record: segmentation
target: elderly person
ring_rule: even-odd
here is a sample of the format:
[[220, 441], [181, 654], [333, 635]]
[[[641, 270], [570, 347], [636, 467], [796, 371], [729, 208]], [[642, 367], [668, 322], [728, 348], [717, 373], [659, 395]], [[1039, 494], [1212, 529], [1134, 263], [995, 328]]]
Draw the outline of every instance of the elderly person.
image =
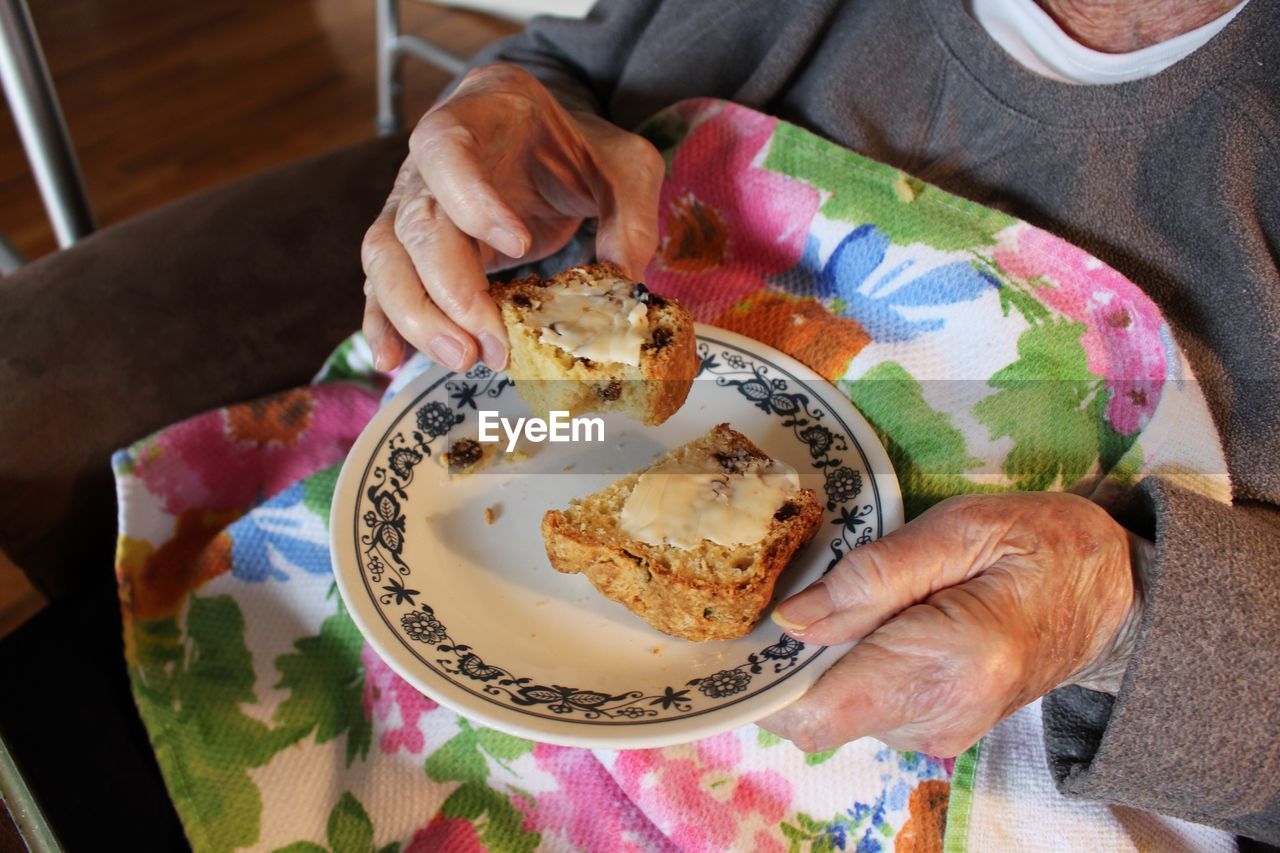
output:
[[1280, 241], [1280, 11], [1263, 0], [1103, 2], [978, 3], [969, 11], [957, 0], [810, 0], [790, 4], [604, 0], [585, 22], [544, 20], [488, 51], [454, 90], [419, 121], [390, 197], [364, 239], [365, 331], [382, 368], [398, 365], [412, 345], [453, 369], [507, 363], [506, 333], [487, 289], [486, 273], [555, 253], [588, 217], [598, 217], [596, 252], [640, 277], [658, 245], [656, 210], [664, 162], [649, 143], [625, 129], [680, 98], [714, 95], [776, 115], [877, 160], [1068, 237], [1140, 284], [1169, 316], [1210, 398], [1234, 489], [1234, 505], [1216, 505], [1156, 476], [1141, 484], [1126, 527], [1084, 497], [1026, 493], [945, 500], [885, 539], [849, 553], [826, 578], [779, 605], [774, 619], [801, 641], [829, 644], [861, 640], [803, 699], [761, 723], [810, 752], [870, 734], [897, 748], [955, 756], [1011, 713], [1042, 694], [1051, 770], [1069, 795], [1139, 806], [1273, 840], [1280, 839], [1280, 786], [1273, 773], [1239, 755], [1277, 756], [1280, 713], [1276, 635], [1280, 617], [1280, 392], [1280, 280], [1275, 253]]

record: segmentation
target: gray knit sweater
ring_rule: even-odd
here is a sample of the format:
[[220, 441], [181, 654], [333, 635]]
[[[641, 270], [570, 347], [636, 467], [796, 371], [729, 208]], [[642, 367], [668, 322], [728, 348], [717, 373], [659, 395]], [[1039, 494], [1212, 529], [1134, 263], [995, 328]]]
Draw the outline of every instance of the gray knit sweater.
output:
[[785, 119], [962, 196], [1006, 211], [1079, 244], [1141, 285], [1164, 310], [1204, 387], [1222, 439], [1236, 503], [1225, 507], [1153, 478], [1140, 487], [1133, 519], [1158, 543], [1137, 650], [1116, 698], [1071, 687], [1053, 692], [1044, 704], [1050, 768], [1064, 793], [1167, 813], [1280, 843], [1280, 390], [1280, 0], [1253, 0], [1211, 43], [1153, 78], [1109, 86], [1071, 86], [1035, 76], [1006, 55], [966, 13], [960, 0], [603, 0], [586, 21], [537, 20], [522, 34], [492, 47], [478, 61], [513, 61], [531, 70], [568, 105], [596, 111], [629, 128], [668, 104], [694, 95], [726, 98]]

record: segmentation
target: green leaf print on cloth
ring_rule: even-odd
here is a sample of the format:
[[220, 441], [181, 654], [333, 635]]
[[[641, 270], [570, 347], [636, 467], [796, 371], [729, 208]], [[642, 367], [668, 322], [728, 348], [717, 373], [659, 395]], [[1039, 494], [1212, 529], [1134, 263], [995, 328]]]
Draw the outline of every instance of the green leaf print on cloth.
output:
[[828, 219], [857, 224], [873, 224], [897, 244], [924, 244], [944, 251], [969, 249], [994, 244], [996, 233], [1018, 221], [1004, 213], [955, 197], [887, 165], [881, 164], [823, 141], [795, 126], [779, 122], [763, 168], [802, 180], [827, 194], [820, 211]]
[[839, 748], [812, 753], [807, 753], [805, 757], [805, 764], [808, 766], [816, 766], [825, 763], [835, 756]]
[[332, 811], [327, 824], [327, 835], [331, 850], [335, 853], [369, 853], [373, 848], [373, 827], [365, 810], [350, 792], [345, 792]]
[[[997, 391], [974, 405], [973, 415], [990, 430], [992, 439], [1011, 437], [1015, 445], [1003, 461], [1003, 471], [1017, 490], [1034, 490], [1071, 486], [1097, 466], [1101, 471], [1131, 477], [1140, 460], [1134, 443], [1136, 436], [1119, 436], [1105, 417], [1110, 392], [1089, 370], [1081, 339], [1084, 325], [1052, 317], [1024, 331], [1017, 341], [1019, 359], [996, 373], [987, 383]], [[953, 495], [994, 493], [1007, 490], [1005, 486], [975, 481], [969, 475], [982, 461], [970, 454], [964, 433], [954, 425], [950, 414], [933, 409], [925, 399], [920, 383], [896, 362], [881, 362], [856, 380], [837, 383], [873, 426], [885, 446], [901, 484], [907, 518], [913, 518], [940, 501]]]
[[398, 853], [400, 846], [399, 842], [392, 842], [375, 851], [373, 825], [364, 807], [351, 792], [346, 791], [329, 814], [326, 830], [328, 847], [308, 841], [299, 841], [279, 849], [274, 853]]
[[329, 514], [334, 492], [339, 474], [341, 470], [341, 465], [334, 465], [317, 472], [303, 481], [303, 505], [323, 520], [328, 528]]
[[138, 706], [175, 805], [196, 849], [222, 851], [253, 844], [259, 838], [262, 798], [247, 769], [265, 765], [275, 753], [298, 739], [289, 730], [273, 729], [245, 714], [240, 706], [256, 703], [253, 662], [244, 642], [244, 620], [238, 605], [230, 596], [202, 597], [192, 594], [185, 616], [186, 643], [175, 619], [136, 623], [132, 638], [136, 664], [129, 669]]
[[[372, 725], [365, 715], [363, 703], [364, 673], [360, 658], [363, 645], [362, 637], [339, 601], [337, 612], [322, 623], [319, 635], [297, 639], [294, 644], [297, 652], [279, 656], [274, 663], [282, 678], [275, 686], [290, 690], [290, 695], [275, 711], [273, 719], [295, 733], [299, 740], [314, 730], [317, 743], [324, 743], [346, 733], [346, 762], [349, 767], [357, 754], [363, 759], [367, 754], [372, 736]], [[330, 590], [330, 597], [337, 598], [335, 588]]]
[[376, 373], [373, 368], [373, 357], [367, 342], [362, 336], [352, 336], [341, 343], [328, 358], [312, 382], [314, 386], [326, 382], [345, 381], [371, 386]]
[[837, 383], [877, 432], [889, 455], [900, 484], [907, 518], [914, 518], [937, 502], [954, 495], [987, 493], [1001, 491], [998, 486], [981, 484], [968, 479], [967, 473], [982, 463], [968, 452], [965, 435], [956, 427], [948, 414], [934, 410], [925, 399], [919, 382], [896, 362], [884, 362], [872, 368], [858, 380]]
[[489, 787], [490, 770], [486, 755], [510, 773], [507, 763], [533, 750], [534, 743], [490, 729], [474, 727], [463, 718], [458, 718], [460, 732], [426, 758], [425, 773], [434, 782], [462, 782], [443, 803], [441, 814], [446, 818], [460, 818], [473, 823], [485, 848], [496, 853], [531, 853], [541, 841], [541, 834], [523, 829], [524, 815], [511, 802], [510, 796]]
[[1010, 437], [1015, 445], [1003, 461], [1003, 470], [1017, 488], [1029, 491], [1068, 487], [1083, 478], [1099, 460], [1104, 471], [1116, 463], [1130, 444], [1107, 427], [1105, 413], [1108, 392], [1089, 370], [1086, 352], [1081, 342], [1085, 325], [1059, 318], [1035, 325], [1023, 332], [1017, 343], [1018, 360], [995, 373], [988, 383], [999, 390], [973, 407], [976, 418], [989, 427], [993, 438]]
[[136, 698], [164, 776], [196, 850], [229, 850], [253, 844], [259, 838], [262, 797], [248, 770], [266, 765], [275, 754], [315, 731], [318, 744], [347, 733], [346, 759], [348, 766], [357, 754], [366, 755], [373, 731], [363, 712], [362, 696], [364, 685], [360, 636], [342, 607], [322, 623], [320, 635], [295, 640], [296, 652], [279, 656], [275, 662], [281, 676], [277, 687], [289, 689], [289, 695], [275, 710], [276, 728], [246, 715], [241, 706], [257, 704], [253, 662], [244, 641], [244, 619], [238, 604], [230, 596], [204, 597], [191, 594], [185, 618], [185, 638], [175, 619], [135, 623], [131, 637], [136, 663], [130, 670]]

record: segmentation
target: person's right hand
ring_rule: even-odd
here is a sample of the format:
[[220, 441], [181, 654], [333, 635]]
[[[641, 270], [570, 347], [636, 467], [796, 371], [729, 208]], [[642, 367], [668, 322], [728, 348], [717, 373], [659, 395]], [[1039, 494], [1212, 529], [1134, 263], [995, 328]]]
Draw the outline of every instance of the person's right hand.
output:
[[599, 259], [612, 261], [633, 277], [640, 277], [657, 247], [657, 205], [665, 163], [650, 143], [596, 116], [567, 112], [532, 75], [512, 65], [493, 65], [470, 71], [451, 95], [427, 112], [411, 134], [407, 156], [384, 208], [366, 234], [362, 247], [366, 300], [363, 327], [379, 369], [389, 369], [403, 362], [406, 342], [453, 370], [469, 368], [478, 356], [493, 370], [506, 367], [508, 348], [499, 310], [487, 293], [487, 272], [548, 256], [564, 246], [586, 217], [599, 217], [595, 248]]

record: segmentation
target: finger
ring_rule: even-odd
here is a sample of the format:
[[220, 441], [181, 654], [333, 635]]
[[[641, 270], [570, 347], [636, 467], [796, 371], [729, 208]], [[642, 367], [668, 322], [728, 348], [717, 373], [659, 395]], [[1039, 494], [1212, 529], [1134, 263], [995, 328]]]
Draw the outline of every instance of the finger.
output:
[[375, 369], [385, 372], [395, 369], [403, 362], [406, 352], [406, 344], [384, 313], [373, 294], [373, 285], [366, 279], [365, 286], [366, 303], [362, 323], [362, 330], [370, 346], [373, 356]]
[[600, 186], [593, 186], [598, 208], [599, 222], [596, 240], [597, 257], [615, 262], [632, 278], [641, 279], [658, 246], [659, 240], [657, 219], [661, 184], [665, 171], [665, 162], [654, 146], [640, 136], [628, 135], [608, 153], [610, 162], [601, 164]]
[[462, 370], [474, 363], [476, 356], [476, 345], [472, 338], [431, 303], [410, 257], [393, 233], [389, 214], [383, 214], [371, 227], [362, 246], [362, 261], [372, 288], [371, 297], [405, 341], [450, 369]]
[[437, 200], [444, 213], [462, 232], [511, 258], [521, 258], [527, 253], [532, 239], [527, 227], [494, 187], [483, 166], [475, 136], [445, 108], [428, 114], [415, 129], [410, 139], [410, 156], [428, 190]]
[[933, 595], [927, 604], [914, 606], [857, 645], [829, 670], [802, 698], [759, 724], [791, 740], [806, 751], [824, 751], [864, 736], [873, 736], [894, 747], [945, 756], [961, 753], [1003, 718], [1036, 695], [1022, 690], [1027, 674], [1018, 631], [1007, 631], [995, 617], [995, 609], [1012, 604], [998, 587], [983, 578]]
[[[900, 688], [896, 682], [899, 658], [869, 640], [857, 645], [835, 664], [798, 700], [758, 722], [759, 726], [792, 742], [805, 752], [821, 752], [880, 730], [894, 728], [903, 715], [901, 709], [889, 707], [890, 700], [900, 704]], [[888, 673], [889, 683], [870, 681], [879, 673]]]
[[822, 579], [778, 605], [771, 617], [779, 626], [803, 641], [821, 644], [838, 644], [862, 638], [898, 612], [925, 599], [935, 591], [965, 581], [1004, 556], [1021, 551], [1004, 536], [1012, 520], [991, 513], [981, 499], [961, 499], [941, 503], [897, 531], [851, 551]]
[[458, 228], [443, 212], [434, 196], [423, 190], [401, 200], [396, 216], [395, 230], [431, 300], [447, 317], [477, 341], [485, 363], [494, 370], [505, 369], [508, 353], [505, 328], [496, 305], [488, 293], [488, 280], [475, 242]]

